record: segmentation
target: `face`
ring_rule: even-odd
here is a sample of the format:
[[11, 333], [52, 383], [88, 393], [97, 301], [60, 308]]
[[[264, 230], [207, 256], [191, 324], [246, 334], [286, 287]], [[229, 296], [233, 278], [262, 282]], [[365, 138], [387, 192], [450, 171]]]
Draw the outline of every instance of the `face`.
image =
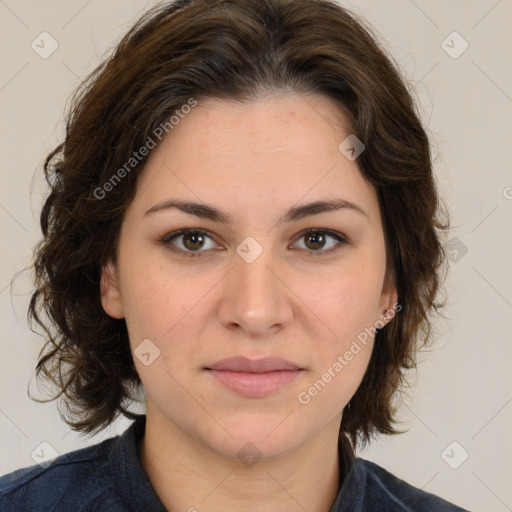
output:
[[[345, 127], [341, 111], [327, 97], [283, 94], [245, 103], [208, 99], [198, 102], [151, 153], [138, 182], [136, 196], [126, 212], [120, 235], [117, 266], [110, 263], [103, 270], [101, 289], [103, 307], [112, 318], [125, 318], [136, 368], [145, 388], [147, 415], [226, 457], [233, 457], [250, 440], [266, 458], [282, 455], [317, 437], [327, 426], [339, 425], [343, 409], [358, 388], [368, 364], [374, 341], [371, 334], [363, 344], [361, 334], [370, 330], [396, 301], [396, 290], [386, 277], [385, 241], [376, 191], [363, 178], [355, 161], [350, 160], [337, 148], [350, 132]], [[209, 370], [217, 361], [237, 355], [255, 360], [270, 356], [292, 361], [300, 371], [272, 373], [283, 377], [280, 385], [262, 375], [231, 373], [236, 390], [220, 381], [221, 373]], [[333, 210], [285, 217], [288, 210], [314, 202], [342, 200], [353, 205]], [[201, 217], [199, 208], [155, 207], [171, 200], [207, 205], [223, 212], [225, 223], [211, 215]], [[193, 232], [178, 234], [184, 228]]]

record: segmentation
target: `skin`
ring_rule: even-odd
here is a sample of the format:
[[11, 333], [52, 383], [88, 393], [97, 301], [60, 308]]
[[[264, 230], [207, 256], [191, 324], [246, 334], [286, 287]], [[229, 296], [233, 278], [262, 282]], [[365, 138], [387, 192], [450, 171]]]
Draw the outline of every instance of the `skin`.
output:
[[[125, 318], [132, 350], [148, 338], [161, 352], [147, 367], [135, 356], [134, 361], [146, 392], [147, 430], [141, 445], [141, 462], [167, 511], [293, 511], [328, 512], [337, 496], [339, 474], [337, 446], [342, 411], [359, 386], [370, 359], [373, 339], [306, 405], [296, 398], [323, 375], [364, 329], [374, 325], [398, 301], [395, 287], [387, 276], [384, 234], [376, 191], [363, 179], [356, 162], [348, 160], [337, 148], [350, 132], [345, 126], [342, 112], [330, 99], [319, 95], [304, 96], [282, 92], [244, 103], [204, 99], [151, 152], [122, 225], [116, 266], [111, 262], [103, 268], [101, 291], [103, 309], [113, 318]], [[265, 398], [245, 398], [220, 385], [204, 368], [220, 359], [237, 355], [258, 359], [269, 354], [291, 360], [304, 370], [298, 379]], [[211, 204], [233, 216], [231, 227], [170, 208], [144, 217], [147, 209], [170, 198]], [[290, 223], [277, 223], [288, 207], [328, 198], [341, 198], [358, 204], [367, 215], [348, 209], [321, 213]], [[324, 253], [339, 242], [329, 236], [319, 241], [299, 234], [308, 228], [336, 230], [349, 241], [329, 254]], [[247, 236], [253, 237], [264, 251], [250, 264], [235, 251]], [[198, 228], [209, 232], [202, 242], [182, 236], [165, 245], [159, 241], [181, 228]], [[249, 467], [237, 454], [249, 441], [262, 458]], [[172, 243], [178, 249], [201, 254], [191, 257], [171, 252]]]

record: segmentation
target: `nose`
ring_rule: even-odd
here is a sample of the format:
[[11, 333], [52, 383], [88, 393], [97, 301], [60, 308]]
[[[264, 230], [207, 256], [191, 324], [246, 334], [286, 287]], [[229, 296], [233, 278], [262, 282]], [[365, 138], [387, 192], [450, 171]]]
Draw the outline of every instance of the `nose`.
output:
[[283, 269], [270, 249], [265, 249], [252, 261], [237, 254], [233, 256], [233, 266], [225, 279], [219, 311], [219, 319], [227, 329], [242, 329], [247, 336], [259, 337], [271, 334], [289, 324], [293, 317], [293, 294], [286, 282], [286, 277]]

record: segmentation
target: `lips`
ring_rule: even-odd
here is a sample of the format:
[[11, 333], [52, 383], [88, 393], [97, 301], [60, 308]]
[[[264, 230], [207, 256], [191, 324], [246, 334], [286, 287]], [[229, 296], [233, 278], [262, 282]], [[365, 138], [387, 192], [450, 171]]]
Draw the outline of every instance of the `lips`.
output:
[[267, 357], [257, 360], [253, 360], [243, 357], [233, 357], [218, 361], [209, 367], [205, 369], [214, 381], [238, 395], [247, 398], [263, 398], [276, 393], [290, 385], [304, 374], [305, 370], [292, 362], [278, 357]]
[[238, 372], [261, 373], [276, 371], [289, 371], [300, 370], [302, 369], [293, 362], [277, 357], [266, 357], [261, 359], [253, 360], [238, 356], [220, 360], [205, 369], [210, 370], [218, 370]]

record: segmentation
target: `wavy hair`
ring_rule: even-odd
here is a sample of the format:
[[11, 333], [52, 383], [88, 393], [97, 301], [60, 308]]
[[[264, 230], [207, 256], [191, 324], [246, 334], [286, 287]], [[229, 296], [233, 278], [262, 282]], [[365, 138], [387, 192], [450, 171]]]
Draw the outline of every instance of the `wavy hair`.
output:
[[115, 262], [122, 217], [134, 197], [137, 180], [147, 159], [142, 157], [108, 193], [107, 199], [98, 198], [98, 191], [146, 142], [148, 137], [191, 99], [217, 98], [243, 102], [277, 91], [324, 95], [334, 101], [345, 114], [352, 132], [367, 146], [357, 161], [362, 176], [376, 189], [382, 214], [388, 264], [397, 289], [401, 311], [376, 334], [373, 352], [361, 384], [344, 411], [339, 431], [347, 434], [355, 448], [359, 440], [363, 446], [376, 434], [400, 434], [395, 428], [397, 405], [393, 400], [405, 386], [404, 370], [416, 367], [416, 350], [433, 338], [433, 314], [446, 305], [436, 301], [446, 257], [440, 237], [448, 227], [448, 214], [438, 195], [433, 174], [430, 143], [410, 88], [394, 59], [386, 54], [371, 27], [335, 2], [328, 0], [182, 0], [160, 3], [143, 14], [112, 51], [75, 91], [67, 114], [65, 139], [45, 158], [44, 171], [50, 190], [39, 217], [43, 236], [34, 249], [35, 286], [26, 315], [32, 328], [34, 320], [44, 329], [46, 342], [39, 355], [35, 374], [56, 385], [58, 393], [44, 402], [62, 397], [58, 406], [62, 418], [72, 429], [89, 435], [106, 427], [122, 414], [134, 420], [135, 416], [128, 408], [141, 384], [133, 362], [125, 320], [107, 316], [100, 299], [100, 269], [111, 259]]

